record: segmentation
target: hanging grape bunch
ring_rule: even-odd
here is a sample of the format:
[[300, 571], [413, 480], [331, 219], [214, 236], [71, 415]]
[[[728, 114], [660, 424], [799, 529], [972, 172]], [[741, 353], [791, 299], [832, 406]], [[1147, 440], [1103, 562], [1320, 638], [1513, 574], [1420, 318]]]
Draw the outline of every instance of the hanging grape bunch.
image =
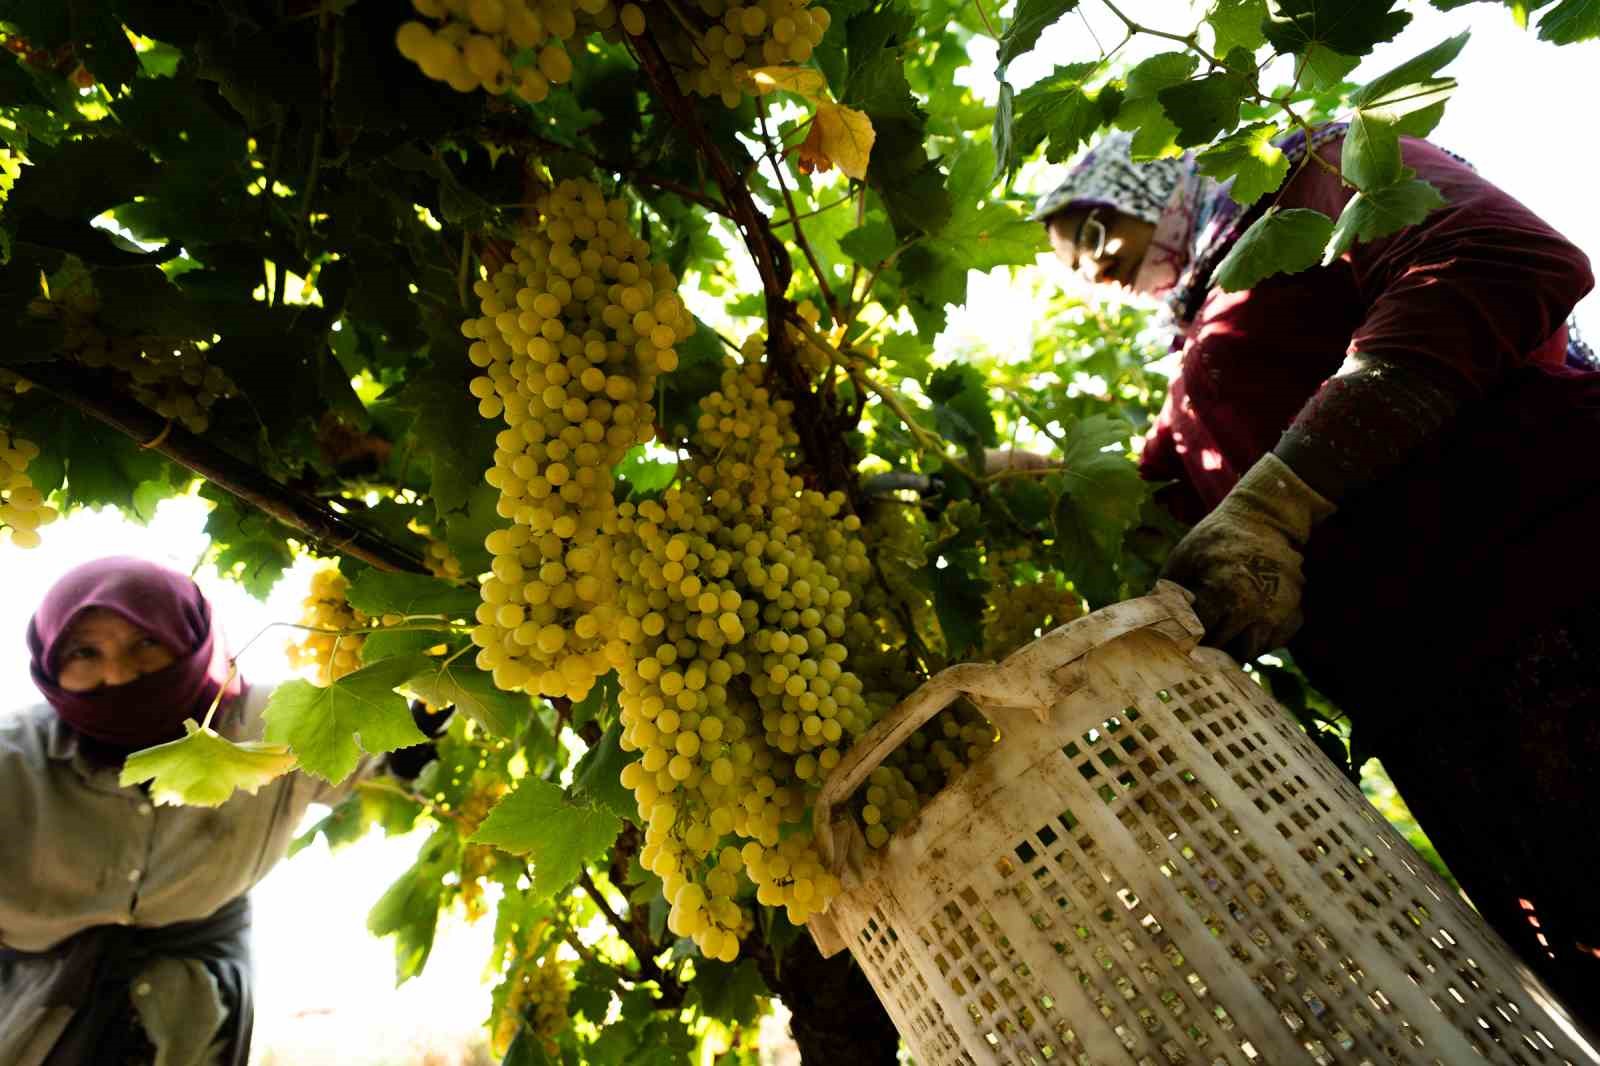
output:
[[615, 636], [619, 621], [610, 527], [615, 511], [612, 470], [634, 444], [652, 440], [655, 411], [650, 402], [656, 375], [677, 367], [676, 345], [693, 334], [693, 321], [676, 293], [677, 279], [665, 265], [651, 262], [649, 245], [630, 230], [626, 202], [606, 199], [594, 183], [567, 180], [538, 199], [539, 224], [520, 234], [509, 265], [474, 287], [484, 316], [463, 322], [471, 360], [485, 372], [470, 384], [483, 418], [504, 420], [487, 481], [501, 492], [497, 510], [514, 524], [489, 535], [485, 545], [494, 557], [492, 576], [484, 581], [473, 639], [480, 649], [477, 661], [501, 688], [581, 700], [597, 678], [624, 660], [627, 646]]
[[64, 327], [63, 353], [71, 360], [91, 369], [110, 368], [126, 376], [132, 396], [146, 407], [198, 434], [209, 429], [211, 409], [219, 400], [239, 395], [237, 386], [222, 369], [208, 363], [205, 343], [189, 339], [145, 335], [123, 336], [107, 331], [96, 317], [100, 302], [89, 278], [85, 275], [68, 279], [53, 289], [48, 299], [35, 300], [30, 309], [35, 316], [58, 319]]
[[[566, 43], [579, 42], [593, 30], [604, 30], [617, 25], [617, 10], [610, 0], [534, 0], [412, 0], [415, 11], [431, 22], [408, 21], [397, 30], [396, 45], [402, 55], [417, 65], [428, 78], [444, 82], [462, 93], [481, 88], [494, 95], [512, 91], [525, 102], [538, 103], [547, 98], [552, 86], [569, 82], [574, 67]], [[513, 58], [530, 49], [535, 62], [514, 68]]]
[[[698, 0], [678, 14], [661, 11], [650, 24], [657, 33], [666, 56], [676, 70], [681, 87], [704, 97], [718, 97], [730, 108], [738, 106], [747, 90], [744, 76], [754, 68], [807, 63], [831, 23], [829, 11], [809, 8], [806, 0], [765, 0], [747, 5], [716, 0]], [[646, 22], [645, 10], [631, 1], [621, 7], [622, 26], [631, 34], [643, 33]], [[667, 22], [667, 30], [657, 29], [658, 22]]]
[[37, 547], [41, 541], [38, 528], [55, 520], [57, 513], [54, 508], [45, 504], [43, 495], [33, 484], [26, 469], [40, 451], [37, 445], [0, 428], [0, 526], [12, 544], [23, 549]]
[[648, 29], [656, 36], [683, 89], [705, 97], [717, 97], [735, 108], [748, 91], [744, 76], [754, 68], [806, 63], [831, 24], [825, 9], [810, 10], [806, 0], [765, 0], [751, 5], [704, 0], [677, 9], [652, 4], [647, 18], [646, 7], [630, 2], [618, 6], [611, 0], [428, 0], [412, 0], [415, 11], [429, 21], [408, 21], [397, 30], [396, 47], [428, 77], [466, 93], [480, 88], [494, 95], [510, 92], [530, 104], [544, 102], [553, 87], [570, 81], [574, 67], [568, 47], [597, 31], [610, 40], [619, 40], [621, 32], [638, 37]]
[[313, 573], [309, 591], [303, 602], [301, 624], [311, 628], [298, 643], [290, 644], [288, 654], [291, 665], [297, 669], [310, 668], [316, 684], [327, 685], [360, 668], [361, 650], [365, 642], [365, 634], [346, 631], [368, 628], [372, 620], [347, 602], [348, 581], [334, 566]]

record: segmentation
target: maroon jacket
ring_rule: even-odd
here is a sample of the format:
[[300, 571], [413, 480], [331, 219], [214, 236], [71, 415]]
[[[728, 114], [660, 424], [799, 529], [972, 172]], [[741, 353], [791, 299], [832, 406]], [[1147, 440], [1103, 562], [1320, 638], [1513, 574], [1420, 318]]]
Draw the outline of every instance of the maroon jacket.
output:
[[[1174, 481], [1161, 496], [1177, 516], [1194, 522], [1218, 503], [1243, 472], [1268, 452], [1351, 350], [1400, 360], [1429, 360], [1462, 379], [1476, 396], [1447, 430], [1397, 471], [1342, 504], [1338, 514], [1314, 530], [1306, 557], [1305, 626], [1290, 648], [1316, 684], [1337, 700], [1373, 703], [1377, 686], [1427, 682], [1438, 671], [1455, 671], [1561, 611], [1592, 601], [1600, 609], [1600, 560], [1591, 560], [1590, 545], [1600, 528], [1600, 375], [1565, 368], [1566, 316], [1594, 283], [1586, 256], [1510, 196], [1427, 142], [1405, 139], [1403, 162], [1440, 190], [1448, 203], [1418, 224], [1381, 240], [1358, 244], [1338, 262], [1293, 275], [1273, 277], [1242, 293], [1211, 291], [1183, 340], [1182, 370], [1142, 452], [1141, 471], [1149, 479]], [[1319, 150], [1335, 172], [1314, 164], [1301, 170], [1284, 191], [1280, 207], [1312, 207], [1336, 218], [1353, 193], [1336, 178], [1342, 141]]]

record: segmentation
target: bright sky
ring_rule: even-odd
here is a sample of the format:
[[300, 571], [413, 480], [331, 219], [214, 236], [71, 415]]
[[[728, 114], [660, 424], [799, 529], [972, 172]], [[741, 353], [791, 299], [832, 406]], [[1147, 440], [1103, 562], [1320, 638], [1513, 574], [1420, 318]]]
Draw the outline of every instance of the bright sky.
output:
[[[368, 840], [334, 861], [320, 845], [279, 867], [256, 893], [256, 942], [259, 972], [258, 1049], [292, 1037], [294, 1050], [278, 1062], [361, 1064], [421, 1059], [414, 1042], [424, 1033], [446, 1031], [466, 1039], [488, 1007], [477, 978], [488, 949], [488, 923], [441, 937], [437, 960], [425, 976], [393, 994], [391, 948], [365, 935], [365, 911], [416, 852], [416, 840]], [[1463, 83], [1433, 139], [1472, 160], [1480, 171], [1522, 200], [1600, 261], [1600, 213], [1593, 208], [1600, 147], [1574, 127], [1574, 111], [1595, 98], [1593, 66], [1600, 58], [1600, 43], [1557, 49], [1515, 30], [1504, 7], [1481, 3], [1448, 14], [1421, 7], [1412, 27], [1365, 65], [1357, 76], [1371, 76], [1463, 29], [1474, 29], [1475, 39], [1451, 69]], [[44, 530], [44, 546], [31, 552], [0, 548], [0, 648], [10, 648], [12, 668], [0, 672], [0, 714], [38, 699], [27, 677], [23, 636], [32, 609], [54, 578], [78, 561], [110, 553], [139, 554], [189, 571], [204, 552], [204, 506], [197, 498], [166, 502], [146, 528], [109, 513], [81, 514]], [[941, 348], [977, 339], [997, 349], [1032, 343], [1025, 299], [1036, 282], [1018, 285], [998, 274], [974, 279], [968, 308], [955, 313]], [[271, 623], [296, 619], [311, 567], [302, 562], [263, 605], [205, 568], [197, 574], [237, 648]], [[1053, 63], [1082, 57], [1083, 26], [1071, 19], [1045, 35], [1039, 50], [1012, 66], [1012, 78], [1019, 87], [1039, 77]], [[276, 628], [257, 639], [241, 662], [246, 677], [272, 682], [288, 675], [282, 649], [292, 631]], [[1193, 18], [1175, 18], [1172, 0], [1129, 0], [1129, 15], [1163, 28], [1186, 29]], [[1024, 190], [1041, 192], [1061, 177], [1060, 167], [1025, 174]], [[1101, 40], [1117, 40], [1117, 26], [1095, 5], [1088, 5]], [[1547, 103], [1515, 111], [1499, 97], [1514, 86], [1518, 101], [1529, 99], [1532, 85]], [[1593, 334], [1600, 334], [1600, 297], [1592, 296], [1579, 307]], [[978, 71], [992, 70], [993, 42], [981, 41], [973, 48]]]

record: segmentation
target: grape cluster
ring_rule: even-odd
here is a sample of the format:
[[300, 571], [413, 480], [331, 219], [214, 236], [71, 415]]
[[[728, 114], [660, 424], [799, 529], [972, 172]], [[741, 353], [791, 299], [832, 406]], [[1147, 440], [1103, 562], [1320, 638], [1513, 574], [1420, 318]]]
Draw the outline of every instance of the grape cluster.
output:
[[[611, 0], [474, 0], [412, 0], [417, 13], [434, 22], [408, 21], [397, 30], [396, 45], [402, 55], [417, 65], [428, 78], [446, 83], [461, 93], [482, 89], [497, 95], [510, 91], [531, 104], [546, 100], [553, 85], [564, 84], [572, 78], [573, 62], [566, 43], [579, 42], [593, 30], [606, 30], [617, 26], [617, 9]], [[513, 58], [528, 49], [535, 58], [531, 64], [514, 67]]]
[[596, 184], [567, 180], [538, 200], [540, 224], [522, 234], [505, 269], [476, 285], [483, 317], [466, 320], [461, 330], [472, 342], [468, 357], [485, 372], [470, 384], [482, 417], [505, 421], [486, 480], [499, 491], [498, 511], [513, 524], [488, 536], [493, 573], [485, 580], [472, 638], [480, 649], [477, 661], [503, 689], [582, 699], [596, 679], [626, 659], [626, 645], [616, 636], [619, 621], [613, 543], [613, 469], [630, 448], [653, 438], [654, 409], [650, 401], [657, 374], [677, 367], [676, 345], [694, 330], [671, 270], [650, 260], [650, 246], [630, 230], [626, 202], [606, 199]]
[[10, 543], [21, 548], [36, 548], [41, 540], [38, 528], [55, 520], [57, 513], [54, 508], [45, 504], [43, 494], [33, 485], [26, 468], [39, 454], [39, 448], [31, 441], [17, 437], [0, 427], [0, 526], [6, 533]]
[[862, 680], [848, 668], [844, 638], [870, 570], [856, 515], [844, 513], [844, 497], [811, 491], [788, 468], [798, 449], [789, 403], [775, 399], [762, 383], [763, 343], [758, 337], [744, 347], [745, 363], [726, 367], [719, 390], [703, 398], [680, 483], [656, 500], [618, 507], [616, 567], [623, 586], [618, 632], [630, 655], [620, 667], [622, 746], [643, 754], [623, 772], [647, 828], [640, 862], [663, 878], [671, 928], [694, 939], [707, 957], [732, 960], [747, 916], [735, 898], [741, 871], [756, 885], [758, 903], [785, 907], [796, 924], [823, 908], [840, 886], [822, 867], [808, 832], [785, 830], [804, 823], [816, 790], [847, 744], [872, 724]]
[[307, 631], [301, 641], [290, 645], [288, 654], [291, 665], [297, 669], [310, 668], [316, 684], [327, 685], [360, 668], [362, 647], [366, 639], [364, 633], [348, 631], [369, 629], [372, 618], [348, 604], [348, 580], [335, 567], [328, 567], [313, 573], [309, 592], [304, 601], [300, 624], [331, 632]]
[[[396, 48], [428, 77], [465, 93], [481, 88], [495, 96], [509, 92], [535, 105], [547, 99], [552, 87], [570, 81], [574, 63], [568, 49], [596, 31], [612, 42], [646, 32], [646, 9], [638, 3], [595, 0], [411, 0], [415, 11], [429, 21], [406, 21], [396, 33]], [[753, 68], [807, 63], [831, 23], [829, 11], [809, 8], [809, 0], [762, 0], [748, 5], [717, 0], [700, 0], [681, 8], [659, 8], [650, 25], [685, 91], [719, 99], [736, 108], [748, 90], [745, 77]]]
[[523, 957], [507, 977], [495, 1024], [492, 1045], [497, 1055], [504, 1055], [523, 1024], [527, 1024], [549, 1057], [558, 1057], [557, 1038], [569, 1024], [568, 1003], [572, 980], [569, 964], [557, 957], [557, 948], [553, 945], [541, 955]]
[[221, 368], [208, 364], [205, 343], [188, 339], [153, 336], [122, 336], [106, 334], [95, 317], [100, 301], [85, 277], [68, 284], [50, 300], [37, 301], [32, 309], [36, 315], [60, 319], [64, 328], [63, 349], [65, 356], [90, 369], [109, 368], [126, 375], [131, 394], [142, 404], [166, 418], [176, 420], [195, 433], [204, 433], [209, 427], [211, 409], [218, 400], [238, 395], [237, 386]]
[[[670, 31], [660, 34], [663, 51], [677, 71], [681, 87], [703, 97], [718, 97], [730, 108], [738, 106], [746, 92], [745, 75], [754, 68], [807, 63], [832, 21], [826, 8], [810, 9], [807, 0], [759, 0], [748, 5], [717, 0], [696, 0], [684, 21], [666, 19]], [[629, 2], [621, 6], [621, 25], [632, 34], [642, 33], [645, 25], [644, 11], [638, 4]], [[684, 29], [693, 17], [696, 24], [692, 32]]]
[[425, 539], [424, 564], [435, 577], [451, 580], [462, 578], [463, 566], [446, 541], [433, 536], [431, 528], [413, 520], [407, 523], [407, 528]]
[[1044, 633], [1079, 617], [1084, 613], [1084, 603], [1057, 572], [1047, 571], [1026, 577], [1013, 577], [1000, 560], [994, 560], [988, 568], [990, 582], [983, 619], [983, 656], [990, 659], [1001, 659]]

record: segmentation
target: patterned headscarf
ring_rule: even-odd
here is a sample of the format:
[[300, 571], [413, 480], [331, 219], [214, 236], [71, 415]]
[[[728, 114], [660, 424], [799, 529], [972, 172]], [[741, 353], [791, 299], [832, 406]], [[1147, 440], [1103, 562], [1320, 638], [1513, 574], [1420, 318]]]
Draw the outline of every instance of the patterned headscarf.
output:
[[[1118, 130], [1103, 138], [1078, 162], [1059, 186], [1040, 199], [1031, 218], [1043, 221], [1063, 211], [1083, 207], [1105, 207], [1155, 225], [1155, 233], [1133, 283], [1135, 291], [1164, 300], [1166, 321], [1173, 329], [1185, 329], [1203, 301], [1218, 263], [1269, 202], [1266, 196], [1246, 209], [1230, 198], [1231, 181], [1221, 183], [1201, 175], [1191, 152], [1174, 159], [1134, 162], [1131, 157], [1132, 134]], [[1306, 154], [1305, 134], [1297, 130], [1277, 141], [1293, 167]], [[1313, 149], [1345, 133], [1346, 124], [1338, 123], [1321, 127], [1311, 140]]]
[[1086, 207], [1106, 207], [1152, 224], [1158, 223], [1176, 188], [1193, 167], [1188, 157], [1137, 163], [1131, 159], [1132, 133], [1116, 130], [1094, 145], [1073, 168], [1061, 184], [1039, 200], [1030, 218], [1042, 222], [1063, 211]]

